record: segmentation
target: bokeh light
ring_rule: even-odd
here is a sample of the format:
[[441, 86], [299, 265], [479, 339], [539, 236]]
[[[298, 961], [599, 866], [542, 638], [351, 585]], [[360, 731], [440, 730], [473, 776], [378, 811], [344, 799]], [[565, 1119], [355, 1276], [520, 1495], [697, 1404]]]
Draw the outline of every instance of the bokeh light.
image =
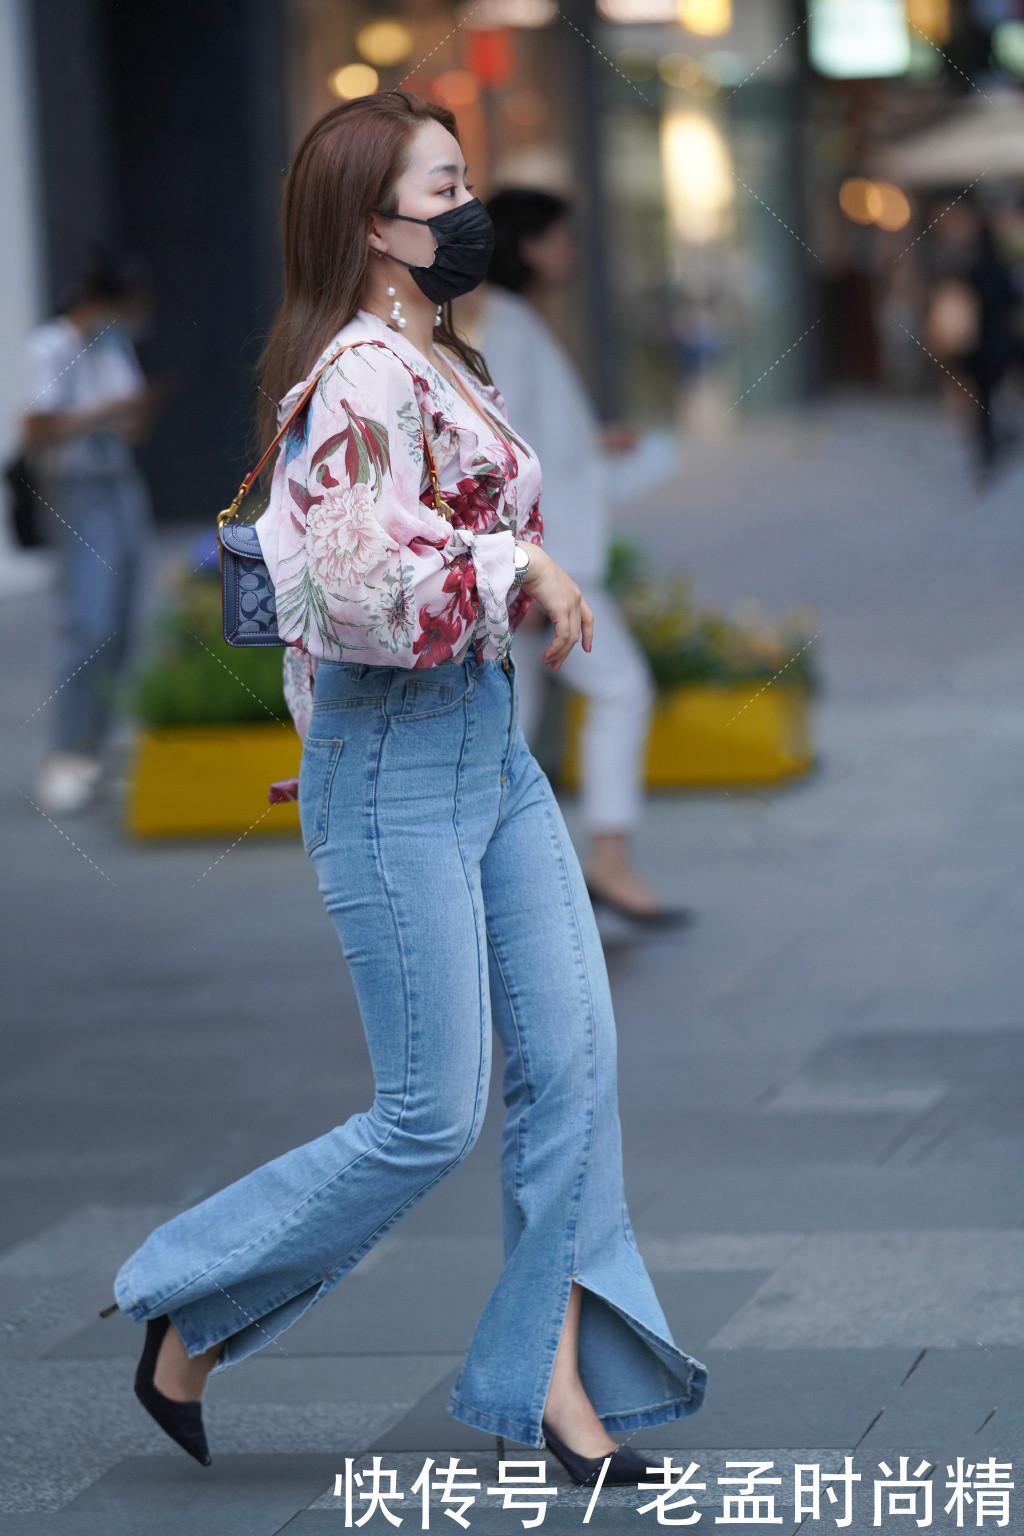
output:
[[434, 95], [455, 109], [467, 107], [477, 99], [479, 92], [478, 84], [473, 74], [465, 70], [447, 70], [436, 76], [434, 83]]
[[370, 64], [355, 62], [335, 70], [328, 78], [328, 87], [339, 98], [345, 100], [371, 94], [377, 90], [379, 85], [379, 74]]
[[912, 210], [906, 194], [895, 185], [885, 182], [876, 182], [860, 177], [853, 177], [843, 181], [839, 194], [839, 203], [844, 214], [853, 221], [864, 225], [873, 224], [890, 231], [901, 229], [909, 222]]
[[734, 187], [728, 148], [719, 130], [706, 114], [690, 107], [666, 112], [661, 123], [661, 159], [666, 202], [672, 227], [681, 240], [698, 244], [708, 242], [723, 234], [725, 213], [733, 201]]
[[872, 220], [883, 229], [894, 231], [905, 227], [911, 216], [911, 209], [908, 197], [897, 187], [889, 183], [872, 183], [867, 193], [866, 204]]
[[945, 45], [951, 39], [951, 12], [950, 0], [905, 0], [907, 20], [910, 27], [936, 45]]
[[992, 52], [999, 65], [1010, 72], [1019, 76], [1024, 75], [1024, 20], [1005, 20], [994, 29], [991, 38]]
[[691, 32], [703, 36], [718, 36], [730, 30], [732, 23], [732, 0], [678, 0], [678, 16], [679, 24]]
[[393, 66], [410, 55], [414, 44], [413, 33], [408, 26], [394, 18], [386, 18], [371, 22], [359, 29], [356, 38], [356, 44], [364, 59], [374, 66], [381, 67]]
[[872, 182], [860, 177], [852, 177], [845, 180], [840, 187], [839, 196], [839, 204], [844, 214], [854, 222], [868, 224], [874, 221], [868, 205], [868, 195], [872, 186]]
[[671, 52], [660, 56], [657, 61], [657, 72], [667, 84], [680, 89], [691, 90], [701, 77], [701, 66], [697, 59], [685, 53]]

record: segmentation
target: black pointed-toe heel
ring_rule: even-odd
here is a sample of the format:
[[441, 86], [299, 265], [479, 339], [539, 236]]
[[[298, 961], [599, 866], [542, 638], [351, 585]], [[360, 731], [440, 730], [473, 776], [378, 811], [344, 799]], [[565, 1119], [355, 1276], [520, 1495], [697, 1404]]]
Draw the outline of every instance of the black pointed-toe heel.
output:
[[647, 1479], [649, 1472], [648, 1464], [643, 1456], [627, 1445], [620, 1445], [607, 1457], [585, 1457], [575, 1452], [557, 1437], [543, 1420], [542, 1428], [546, 1444], [576, 1483], [596, 1485], [603, 1463], [608, 1458], [608, 1467], [602, 1486], [617, 1484], [631, 1485]]
[[101, 1317], [107, 1317], [120, 1309], [116, 1300], [114, 1303], [100, 1310], [99, 1315]]
[[169, 1398], [154, 1386], [154, 1375], [159, 1349], [170, 1322], [169, 1316], [165, 1314], [147, 1321], [145, 1342], [135, 1375], [134, 1386], [135, 1395], [161, 1428], [188, 1453], [206, 1467], [212, 1462], [202, 1421], [201, 1400], [179, 1401]]

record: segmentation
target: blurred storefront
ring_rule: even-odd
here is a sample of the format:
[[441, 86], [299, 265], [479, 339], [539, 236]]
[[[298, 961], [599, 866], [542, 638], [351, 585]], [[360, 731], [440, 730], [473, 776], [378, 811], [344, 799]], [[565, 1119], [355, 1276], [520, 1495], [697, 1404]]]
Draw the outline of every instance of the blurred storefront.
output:
[[551, 320], [573, 351], [602, 416], [626, 416], [638, 426], [682, 420], [697, 428], [802, 398], [824, 383], [881, 385], [922, 378], [922, 359], [908, 335], [919, 322], [930, 222], [941, 203], [965, 191], [954, 172], [923, 190], [883, 157], [910, 135], [941, 125], [964, 100], [1002, 88], [1018, 99], [1024, 71], [1024, 0], [815, 0], [611, 0], [196, 0], [188, 6], [125, 6], [116, 0], [0, 0], [23, 59], [14, 69], [24, 88], [7, 102], [16, 161], [8, 176], [6, 277], [36, 313], [55, 304], [92, 237], [138, 250], [152, 267], [158, 295], [157, 332], [140, 350], [147, 369], [169, 375], [178, 388], [145, 455], [161, 517], [210, 518], [251, 459], [253, 367], [279, 298], [279, 198], [289, 156], [310, 123], [340, 99], [398, 85], [445, 101], [457, 114], [474, 189], [482, 198], [508, 184], [542, 186], [571, 199], [582, 259], [578, 281]]
[[469, 0], [465, 3], [406, 0], [367, 6], [359, 0], [289, 0], [289, 104], [291, 141], [297, 142], [311, 122], [341, 99], [375, 90], [400, 87], [445, 102], [456, 114], [473, 190], [484, 199], [505, 185], [536, 186], [561, 194], [571, 201], [583, 259], [578, 284], [563, 306], [547, 316], [576, 355], [601, 407], [613, 410], [618, 368], [610, 349], [613, 325], [606, 267], [608, 221], [602, 168], [605, 160], [593, 97], [602, 64], [591, 46], [593, 19], [591, 0], [572, 0], [557, 7], [554, 0]]
[[803, 108], [803, 69], [798, 8], [787, 0], [599, 0], [596, 41], [612, 66], [601, 77], [601, 108], [609, 149], [606, 172], [616, 235], [610, 246], [627, 407], [633, 416], [661, 416], [674, 393], [677, 416], [698, 429], [715, 424], [733, 410], [759, 410], [802, 396], [815, 370], [814, 340], [800, 345], [814, 304], [814, 259], [805, 239], [800, 127]]
[[940, 387], [953, 357], [933, 353], [929, 330], [937, 277], [958, 267], [965, 279], [978, 255], [978, 233], [989, 217], [1019, 205], [1024, 187], [1024, 0], [828, 0], [810, 11], [807, 29], [809, 76], [805, 118], [808, 237], [822, 261], [821, 385], [867, 385], [930, 392]]
[[571, 199], [582, 259], [578, 282], [551, 320], [570, 346], [603, 416], [625, 415], [639, 425], [673, 421], [681, 410], [756, 408], [801, 394], [815, 370], [814, 345], [794, 346], [813, 306], [814, 260], [803, 237], [801, 153], [802, 54], [793, 0], [492, 0], [197, 0], [188, 7], [127, 7], [107, 0], [5, 0], [23, 15], [33, 82], [40, 309], [55, 305], [92, 237], [138, 250], [152, 266], [158, 296], [157, 333], [140, 349], [146, 369], [168, 375], [177, 389], [145, 456], [162, 518], [208, 517], [249, 458], [253, 366], [279, 294], [278, 214], [281, 179], [293, 148], [312, 121], [341, 98], [400, 85], [443, 100], [456, 111], [475, 188], [483, 196], [510, 184], [544, 186]]
[[483, 197], [507, 184], [539, 185], [572, 199], [584, 261], [578, 289], [551, 319], [572, 347], [603, 413], [666, 423], [711, 392], [720, 407], [748, 393], [760, 406], [801, 393], [813, 360], [813, 349], [779, 358], [802, 328], [810, 295], [805, 270], [814, 259], [801, 239], [800, 112], [801, 47], [792, 39], [800, 17], [790, 0], [608, 0], [555, 8], [554, 0], [487, 0], [449, 6], [402, 0], [378, 14], [351, 0], [291, 0], [291, 138], [340, 97], [398, 85], [443, 97], [457, 112], [475, 188]]

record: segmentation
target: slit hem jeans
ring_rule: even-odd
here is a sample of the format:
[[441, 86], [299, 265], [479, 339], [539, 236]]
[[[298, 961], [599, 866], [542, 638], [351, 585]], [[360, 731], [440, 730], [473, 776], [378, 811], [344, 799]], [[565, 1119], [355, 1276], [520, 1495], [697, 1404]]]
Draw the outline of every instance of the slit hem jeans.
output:
[[274, 1159], [157, 1227], [119, 1269], [113, 1287], [120, 1310], [140, 1321], [168, 1312], [191, 1357], [226, 1339], [215, 1374], [268, 1344], [332, 1288], [387, 1231], [470, 1151], [483, 1124], [495, 1030], [503, 1053], [501, 1183], [504, 1267], [481, 1313], [447, 1406], [454, 1419], [534, 1447], [544, 1445], [541, 1420], [573, 1278], [582, 1288], [578, 1360], [583, 1386], [608, 1430], [640, 1429], [677, 1419], [699, 1409], [706, 1387], [706, 1368], [676, 1346], [636, 1244], [624, 1196], [614, 1016], [603, 952], [581, 870], [554, 793], [519, 729], [515, 662], [470, 658], [419, 669], [321, 661], [298, 782], [302, 838], [352, 975], [374, 1075], [373, 1104], [317, 1138]]

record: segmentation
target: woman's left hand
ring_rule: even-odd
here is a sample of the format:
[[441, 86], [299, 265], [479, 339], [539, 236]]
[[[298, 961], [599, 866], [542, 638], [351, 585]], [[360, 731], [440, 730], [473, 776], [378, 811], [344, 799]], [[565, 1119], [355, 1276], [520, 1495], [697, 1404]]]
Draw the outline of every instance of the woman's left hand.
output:
[[541, 546], [531, 546], [529, 571], [523, 585], [553, 622], [556, 633], [540, 659], [554, 671], [558, 669], [574, 645], [581, 639], [585, 651], [591, 652], [594, 616], [578, 585]]

